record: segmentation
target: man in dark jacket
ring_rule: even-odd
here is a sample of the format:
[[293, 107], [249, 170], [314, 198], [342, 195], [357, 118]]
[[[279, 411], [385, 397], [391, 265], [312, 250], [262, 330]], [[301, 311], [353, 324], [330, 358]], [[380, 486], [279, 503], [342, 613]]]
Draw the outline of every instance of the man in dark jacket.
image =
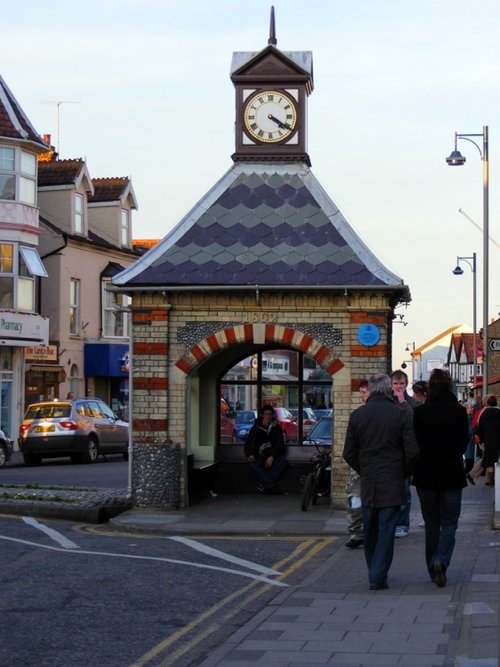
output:
[[261, 410], [260, 415], [255, 421], [245, 442], [244, 451], [251, 468], [259, 480], [258, 489], [261, 493], [270, 494], [282, 494], [281, 490], [276, 487], [276, 483], [286, 468], [287, 462], [285, 457], [286, 447], [283, 432], [275, 418], [273, 406], [265, 405]]
[[349, 420], [343, 454], [347, 463], [360, 474], [364, 533], [364, 548], [371, 590], [388, 589], [387, 576], [393, 557], [394, 533], [400, 507], [406, 502], [405, 478], [411, 474], [418, 454], [418, 447], [413, 430], [411, 410], [403, 410], [394, 404], [391, 393], [391, 380], [389, 376], [382, 374], [370, 376], [368, 386], [370, 395], [366, 404], [353, 412]]

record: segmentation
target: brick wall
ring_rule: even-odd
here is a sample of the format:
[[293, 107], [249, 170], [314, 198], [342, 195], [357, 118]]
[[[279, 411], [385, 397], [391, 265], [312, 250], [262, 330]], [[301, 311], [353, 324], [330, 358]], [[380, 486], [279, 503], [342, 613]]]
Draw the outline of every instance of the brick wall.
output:
[[[349, 415], [359, 404], [358, 388], [360, 380], [373, 373], [390, 371], [392, 313], [388, 295], [367, 290], [348, 294], [266, 292], [261, 290], [247, 293], [219, 292], [142, 293], [133, 295], [132, 367], [133, 371], [133, 427], [135, 440], [143, 442], [175, 442], [186, 452], [187, 379], [192, 370], [227, 348], [240, 345], [260, 347], [272, 343], [282, 343], [311, 355], [333, 375], [335, 419], [333, 454], [333, 505], [344, 508], [348, 469], [342, 458], [343, 443]], [[377, 345], [370, 347], [360, 345], [357, 335], [360, 326], [366, 323], [377, 324], [382, 334]], [[182, 503], [187, 502], [185, 468], [182, 480]]]

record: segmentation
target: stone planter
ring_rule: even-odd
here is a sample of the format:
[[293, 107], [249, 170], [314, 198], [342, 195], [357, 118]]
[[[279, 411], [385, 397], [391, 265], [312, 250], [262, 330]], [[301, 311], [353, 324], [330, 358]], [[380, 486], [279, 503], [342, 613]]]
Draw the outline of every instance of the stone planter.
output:
[[133, 506], [138, 507], [156, 509], [178, 509], [181, 504], [181, 449], [179, 444], [157, 443], [134, 443], [133, 447], [132, 470], [132, 500]]

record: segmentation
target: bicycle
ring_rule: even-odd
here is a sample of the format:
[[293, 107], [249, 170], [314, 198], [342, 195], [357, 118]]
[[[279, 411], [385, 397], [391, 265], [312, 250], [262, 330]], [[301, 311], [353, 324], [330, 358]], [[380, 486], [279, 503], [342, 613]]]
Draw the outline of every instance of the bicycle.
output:
[[305, 481], [301, 505], [302, 511], [307, 511], [309, 504], [316, 505], [318, 496], [329, 495], [331, 486], [331, 464], [330, 449], [320, 449], [317, 443], [312, 441], [317, 450], [317, 454], [310, 460], [314, 463], [314, 469], [307, 477]]

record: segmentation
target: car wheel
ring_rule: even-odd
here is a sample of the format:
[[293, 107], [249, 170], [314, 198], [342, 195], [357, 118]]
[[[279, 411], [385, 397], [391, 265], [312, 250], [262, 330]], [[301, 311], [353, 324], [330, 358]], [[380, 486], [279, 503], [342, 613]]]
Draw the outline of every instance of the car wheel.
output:
[[35, 466], [40, 465], [41, 461], [41, 457], [35, 455], [29, 454], [24, 454], [23, 456], [24, 464], [28, 466]]
[[96, 437], [90, 437], [87, 442], [86, 446], [86, 450], [82, 457], [82, 460], [87, 463], [94, 463], [97, 459], [99, 454], [98, 449], [98, 443]]
[[302, 511], [306, 511], [310, 503], [315, 491], [315, 473], [311, 472], [307, 477], [304, 487], [302, 499], [302, 503], [301, 507]]
[[0, 445], [0, 467], [4, 467], [6, 463], [6, 451], [3, 445]]

